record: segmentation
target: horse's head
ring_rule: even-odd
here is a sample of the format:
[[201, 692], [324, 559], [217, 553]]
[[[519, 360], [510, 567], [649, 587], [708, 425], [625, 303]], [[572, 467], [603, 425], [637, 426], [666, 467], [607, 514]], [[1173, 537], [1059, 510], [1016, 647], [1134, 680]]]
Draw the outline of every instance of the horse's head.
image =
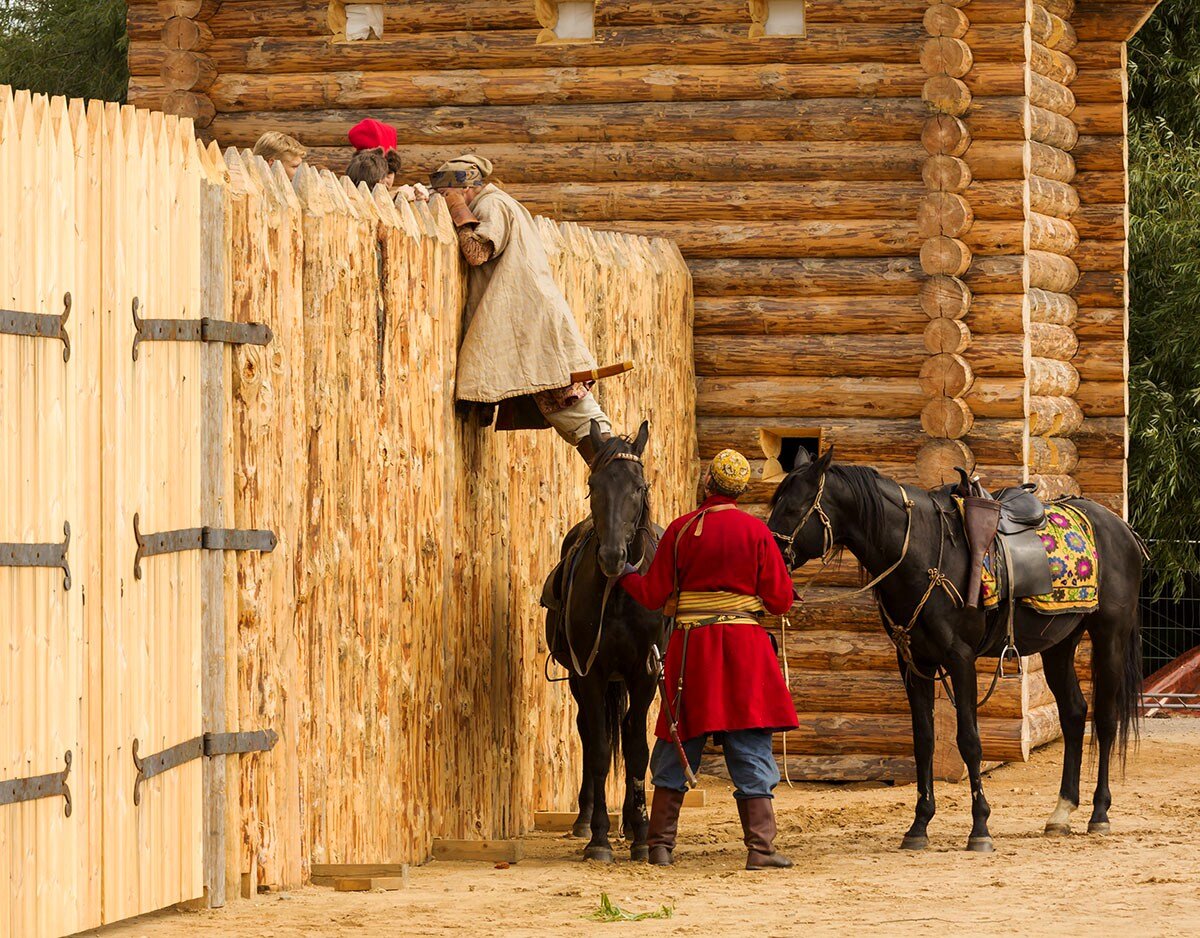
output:
[[797, 460], [797, 465], [778, 486], [771, 500], [771, 510], [768, 525], [785, 560], [792, 569], [813, 559], [821, 557], [831, 547], [830, 540], [832, 535], [828, 528], [821, 502], [827, 471], [833, 459], [833, 448], [831, 447], [814, 462], [803, 449]]
[[591, 511], [597, 539], [599, 564], [603, 573], [610, 578], [620, 575], [628, 559], [628, 549], [639, 528], [646, 523], [648, 510], [648, 491], [642, 459], [648, 441], [649, 429], [648, 422], [644, 421], [633, 439], [617, 436], [604, 440], [597, 422], [593, 420], [590, 429], [591, 439], [596, 455], [592, 463], [589, 483]]

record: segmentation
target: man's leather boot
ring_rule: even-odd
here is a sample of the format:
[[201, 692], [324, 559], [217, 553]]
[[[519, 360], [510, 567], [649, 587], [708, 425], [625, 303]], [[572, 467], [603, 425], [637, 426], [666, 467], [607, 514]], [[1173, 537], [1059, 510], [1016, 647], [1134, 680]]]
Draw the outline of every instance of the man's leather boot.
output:
[[648, 841], [649, 851], [648, 864], [664, 866], [673, 864], [673, 852], [676, 842], [679, 815], [686, 793], [678, 790], [656, 787], [654, 791], [649, 826]]
[[748, 850], [746, 870], [763, 870], [781, 868], [790, 868], [793, 864], [788, 858], [774, 850], [773, 844], [777, 831], [772, 799], [768, 797], [738, 799], [737, 803], [744, 834], [744, 842]]
[[580, 455], [590, 467], [595, 459], [596, 453], [596, 449], [589, 435], [584, 437], [576, 444], [576, 449]]

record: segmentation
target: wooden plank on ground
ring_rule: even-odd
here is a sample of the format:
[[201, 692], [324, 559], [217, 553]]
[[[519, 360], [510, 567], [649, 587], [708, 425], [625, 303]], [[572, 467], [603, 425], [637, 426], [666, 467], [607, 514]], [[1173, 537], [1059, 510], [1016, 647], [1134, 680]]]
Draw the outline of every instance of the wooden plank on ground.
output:
[[432, 847], [432, 853], [435, 860], [504, 862], [515, 863], [523, 859], [523, 846], [520, 841], [512, 840], [434, 840]]
[[[574, 812], [538, 811], [535, 815], [535, 829], [544, 832], [558, 832], [571, 830], [578, 815]], [[617, 829], [620, 825], [621, 818], [619, 812], [609, 812], [610, 828]]]
[[336, 892], [369, 892], [378, 889], [389, 891], [399, 890], [408, 887], [407, 875], [391, 877], [362, 877], [340, 878], [335, 879], [333, 885]]

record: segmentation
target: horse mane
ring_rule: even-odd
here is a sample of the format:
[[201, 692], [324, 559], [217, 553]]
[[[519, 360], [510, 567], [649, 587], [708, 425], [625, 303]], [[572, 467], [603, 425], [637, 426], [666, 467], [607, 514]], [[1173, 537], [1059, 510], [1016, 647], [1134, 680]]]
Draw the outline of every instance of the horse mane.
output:
[[[827, 476], [835, 476], [846, 484], [852, 496], [861, 509], [864, 532], [872, 541], [879, 542], [886, 532], [886, 509], [887, 501], [883, 495], [879, 483], [883, 477], [873, 468], [850, 464], [831, 463], [826, 472]], [[771, 497], [770, 504], [771, 509], [794, 487], [801, 474], [799, 470], [791, 472], [778, 487]]]
[[835, 464], [830, 465], [827, 473], [835, 476], [845, 483], [861, 512], [861, 519], [865, 535], [871, 542], [878, 543], [882, 541], [887, 530], [886, 521], [886, 507], [888, 503], [882, 492], [880, 484], [882, 477], [874, 468], [850, 464]]

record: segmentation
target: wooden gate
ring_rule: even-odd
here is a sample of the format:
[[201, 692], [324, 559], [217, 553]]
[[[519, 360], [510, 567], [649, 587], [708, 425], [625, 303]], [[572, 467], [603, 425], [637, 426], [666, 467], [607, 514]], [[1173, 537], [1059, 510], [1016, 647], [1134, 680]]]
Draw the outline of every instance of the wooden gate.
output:
[[[0, 935], [58, 936], [204, 896], [202, 661], [202, 385], [199, 325], [201, 314], [201, 164], [191, 128], [178, 120], [129, 108], [40, 98], [0, 89], [0, 376], [0, 883]], [[192, 325], [154, 324], [151, 319], [191, 321]], [[134, 301], [146, 323], [136, 325]]]

